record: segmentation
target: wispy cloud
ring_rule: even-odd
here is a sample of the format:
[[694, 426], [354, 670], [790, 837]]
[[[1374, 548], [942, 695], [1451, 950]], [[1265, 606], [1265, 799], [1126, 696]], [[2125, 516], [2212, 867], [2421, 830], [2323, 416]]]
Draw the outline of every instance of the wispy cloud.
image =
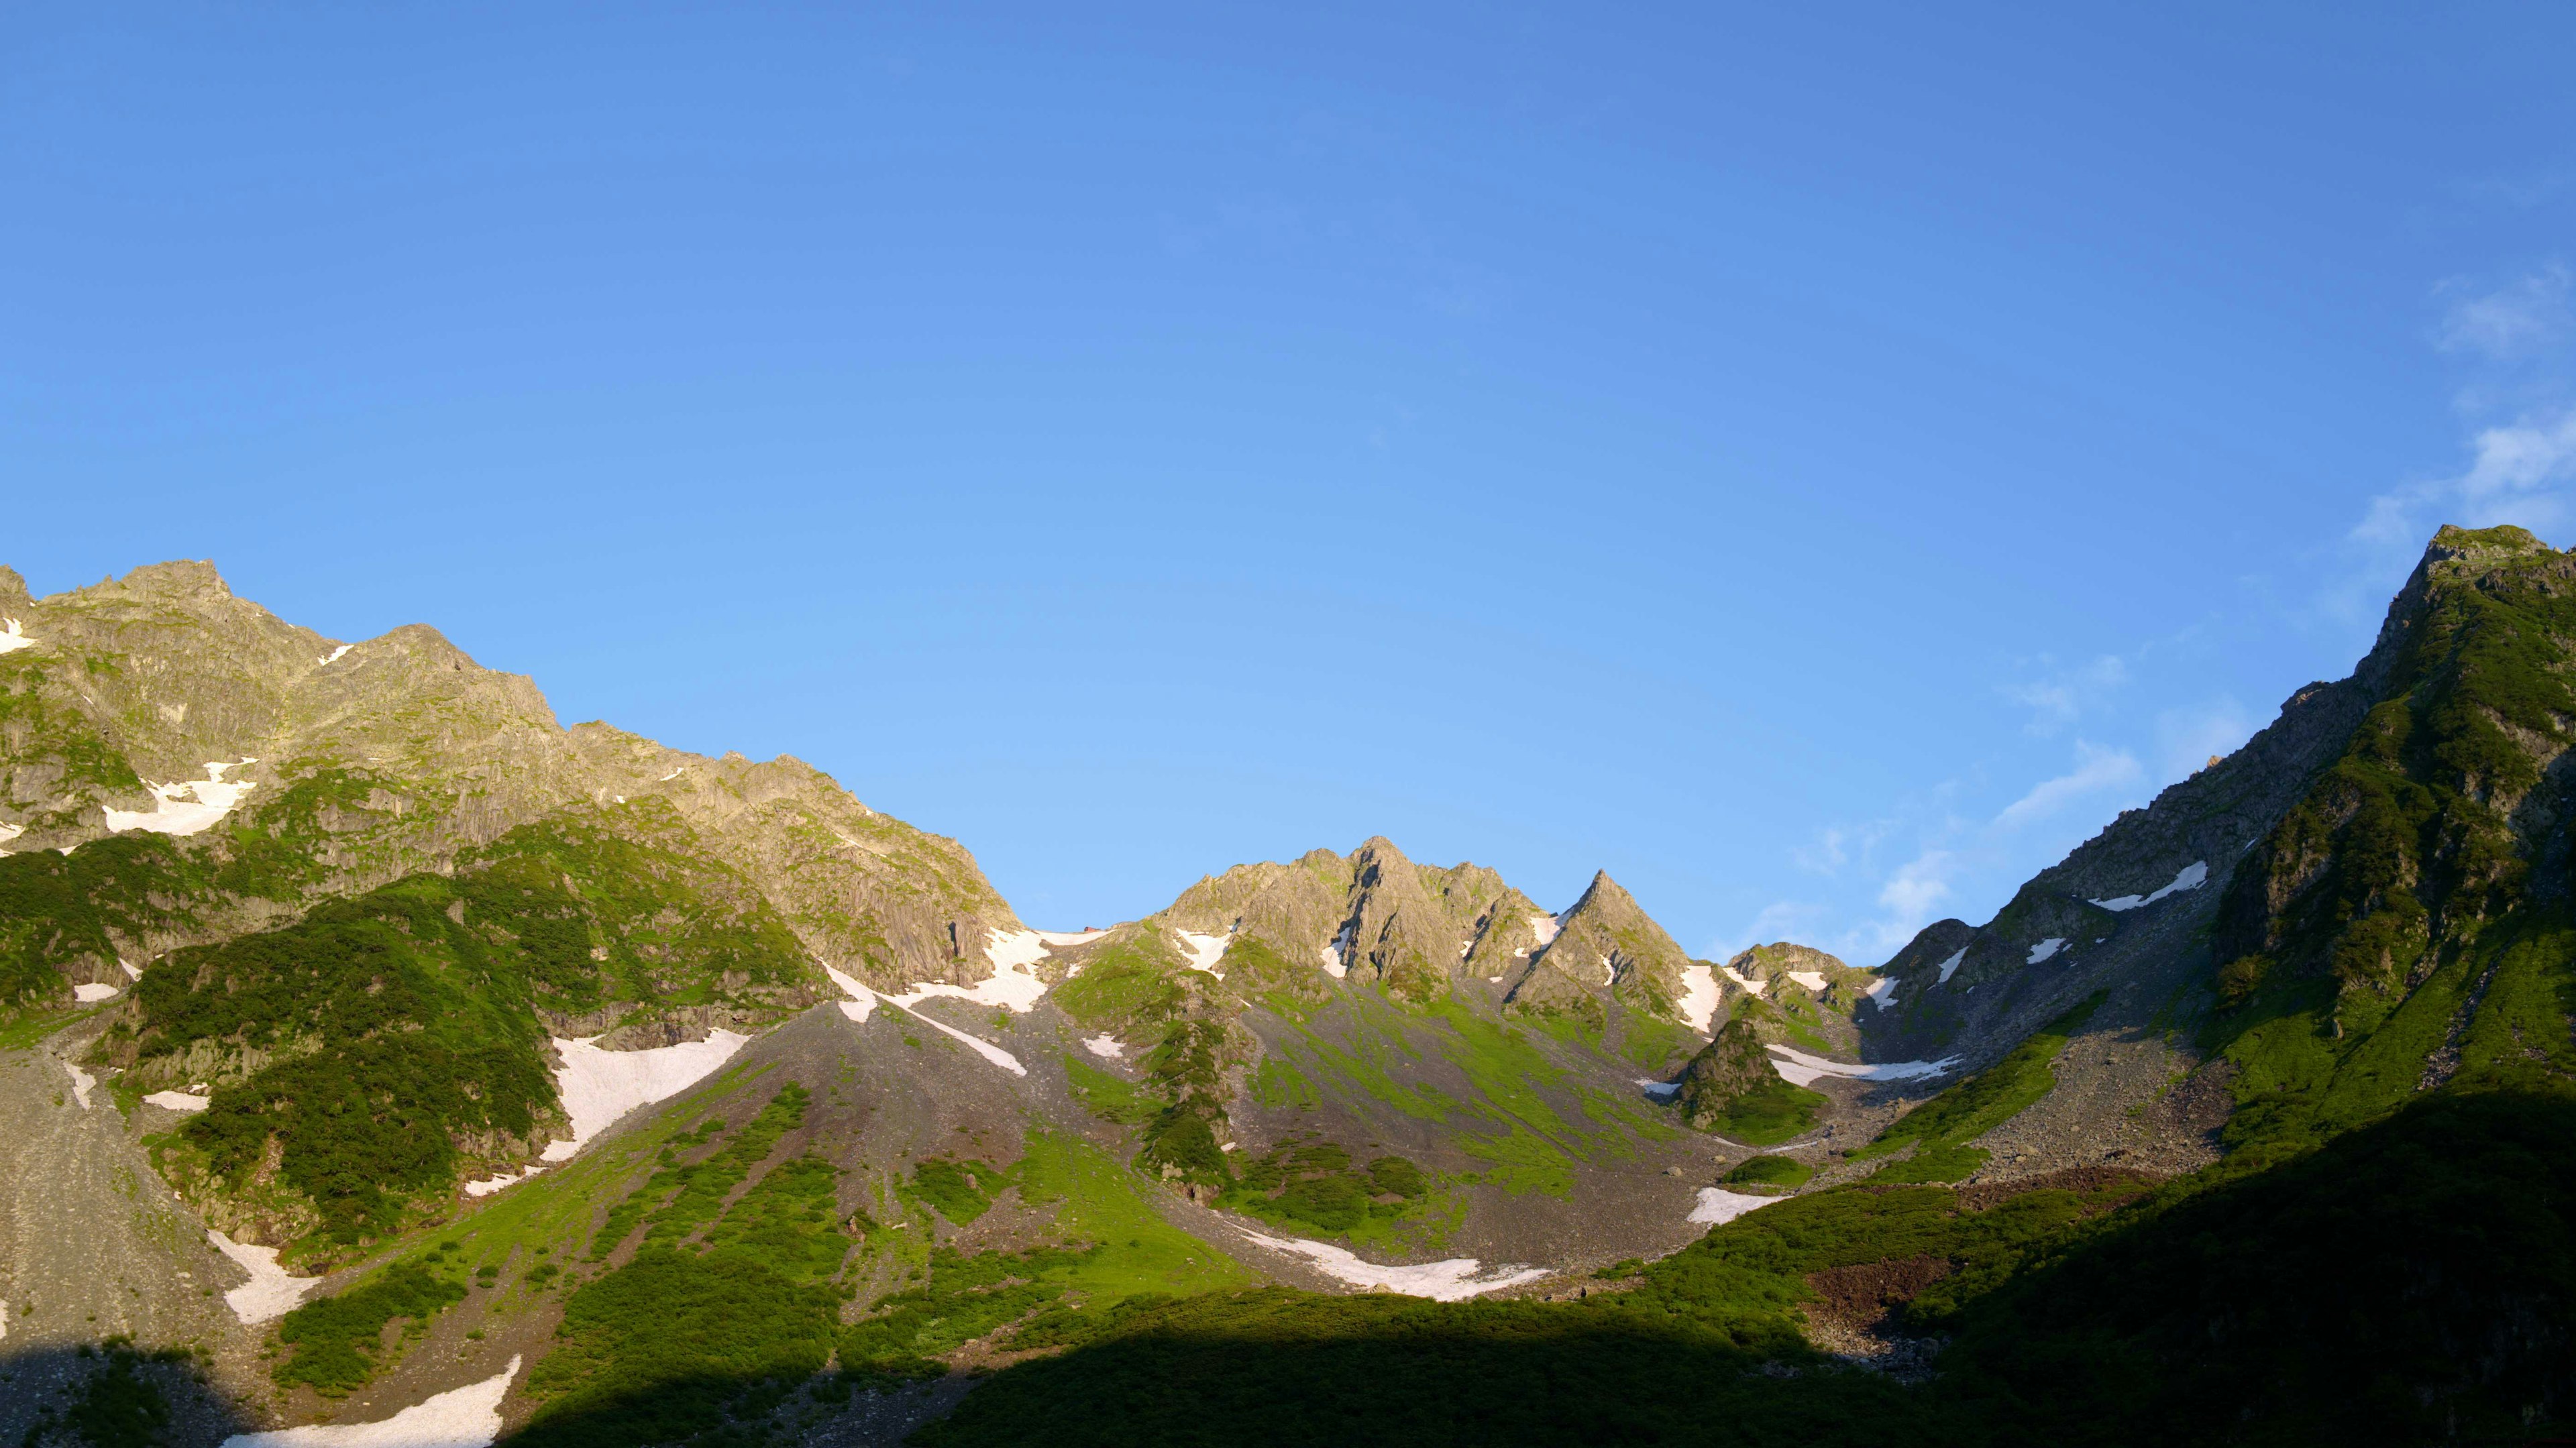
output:
[[[2518, 357], [2553, 343], [2567, 332], [2571, 323], [2570, 274], [2564, 264], [2554, 262], [2503, 287], [2467, 296], [2457, 296], [2445, 313], [2436, 333], [2437, 344], [2447, 351], [2474, 353], [2497, 359]], [[2456, 293], [2462, 288], [2455, 282], [2440, 290]]]
[[2103, 705], [2110, 693], [2129, 680], [2127, 665], [2116, 655], [2104, 655], [2085, 665], [2059, 671], [2037, 682], [2006, 686], [2003, 691], [2007, 698], [2034, 711], [2027, 731], [2040, 736], [2050, 735]]
[[2234, 697], [2222, 696], [2201, 703], [2162, 711], [2156, 721], [2158, 784], [2178, 781], [2205, 767], [2212, 758], [2227, 755], [2247, 741], [2259, 726], [2255, 718]]
[[2045, 780], [2001, 811], [1993, 822], [1996, 829], [2009, 832], [2052, 817], [2070, 805], [2115, 790], [2132, 789], [2144, 781], [2144, 770], [2135, 756], [2125, 749], [2107, 749], [2079, 740], [2076, 744], [2076, 767], [2067, 773]]

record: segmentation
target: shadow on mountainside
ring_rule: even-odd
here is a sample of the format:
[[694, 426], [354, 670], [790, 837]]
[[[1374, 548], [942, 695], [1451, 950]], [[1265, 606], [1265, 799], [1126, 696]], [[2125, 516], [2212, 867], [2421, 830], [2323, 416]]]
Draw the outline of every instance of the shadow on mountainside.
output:
[[[1949, 1335], [1935, 1380], [1913, 1388], [1750, 1334], [1719, 1300], [1697, 1321], [1690, 1301], [1664, 1292], [1658, 1319], [1538, 1303], [1433, 1304], [1379, 1296], [1328, 1298], [1274, 1291], [1160, 1304], [1064, 1355], [1008, 1368], [913, 1441], [945, 1448], [992, 1444], [1542, 1444], [1569, 1443], [1872, 1445], [2416, 1444], [2519, 1441], [2563, 1431], [2576, 1397], [2576, 1099], [2501, 1093], [2435, 1097], [2270, 1171], [2173, 1183], [2138, 1205], [2081, 1223], [2007, 1261], [1975, 1262], [1897, 1310], [1903, 1331]], [[1744, 1285], [1702, 1276], [1723, 1299]]]
[[257, 1427], [203, 1382], [200, 1364], [179, 1351], [140, 1352], [112, 1338], [105, 1345], [31, 1345], [16, 1353], [0, 1341], [0, 1441], [16, 1448], [214, 1448], [229, 1437]]

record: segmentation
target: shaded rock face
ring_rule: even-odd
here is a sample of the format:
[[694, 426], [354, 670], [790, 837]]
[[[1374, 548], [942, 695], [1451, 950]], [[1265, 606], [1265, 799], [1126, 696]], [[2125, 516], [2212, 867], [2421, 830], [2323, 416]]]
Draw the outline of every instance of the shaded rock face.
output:
[[[990, 972], [986, 941], [1020, 924], [962, 847], [877, 814], [799, 760], [702, 759], [595, 723], [564, 730], [530, 679], [484, 669], [431, 628], [415, 625], [345, 646], [234, 596], [208, 564], [175, 562], [42, 600], [28, 597], [14, 572], [0, 582], [0, 609], [33, 643], [0, 655], [0, 824], [13, 831], [0, 850], [159, 850], [156, 899], [185, 887], [187, 909], [137, 910], [76, 935], [39, 941], [18, 991], [122, 980], [119, 956], [138, 964], [177, 945], [220, 938], [276, 920], [314, 900], [360, 892], [422, 870], [442, 870], [519, 826], [569, 807], [660, 798], [776, 904], [808, 952], [876, 984], [979, 980]], [[225, 817], [183, 837], [111, 830], [110, 822], [164, 808], [148, 786], [208, 780], [208, 760], [223, 763], [222, 782], [249, 785]], [[65, 881], [63, 892], [98, 894], [95, 881]]]

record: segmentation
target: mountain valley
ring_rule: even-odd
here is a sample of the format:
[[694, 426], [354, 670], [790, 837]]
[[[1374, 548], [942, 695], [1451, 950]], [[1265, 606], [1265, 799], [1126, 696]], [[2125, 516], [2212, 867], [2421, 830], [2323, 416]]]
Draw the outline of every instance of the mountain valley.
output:
[[1606, 872], [1554, 910], [1482, 866], [1418, 864], [1384, 837], [1210, 873], [1147, 918], [1073, 932], [1025, 924], [961, 844], [888, 817], [796, 759], [704, 758], [594, 722], [561, 726], [532, 681], [484, 669], [425, 625], [344, 643], [278, 619], [190, 562], [39, 599], [0, 568], [0, 1441], [188, 1447], [1102, 1442], [2240, 1443], [2522, 1441], [2576, 1417], [2576, 1182], [2576, 557], [2501, 527], [2439, 534], [2350, 678], [2299, 689], [2268, 728], [2042, 870], [1984, 925], [1939, 920], [1876, 969], [1789, 940], [1699, 960]]

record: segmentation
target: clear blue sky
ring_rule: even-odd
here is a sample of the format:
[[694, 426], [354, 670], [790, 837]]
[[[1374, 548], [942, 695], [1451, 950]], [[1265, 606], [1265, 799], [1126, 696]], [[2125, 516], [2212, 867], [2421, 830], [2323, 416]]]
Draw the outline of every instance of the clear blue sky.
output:
[[167, 557], [212, 558], [245, 596], [346, 639], [428, 620], [489, 665], [534, 675], [567, 721], [601, 717], [691, 749], [805, 757], [878, 806], [967, 843], [1031, 923], [1060, 928], [1148, 912], [1205, 871], [1387, 833], [1419, 860], [1487, 862], [1553, 907], [1605, 866], [1700, 953], [1787, 934], [1873, 963], [1936, 915], [1985, 919], [2030, 872], [2267, 718], [2298, 684], [2345, 673], [2437, 520], [2515, 518], [2576, 543], [2558, 508], [2576, 461], [2566, 267], [2576, 256], [2576, 11], [2565, 7], [1193, 6], [1149, 7], [15, 6], [0, 47], [0, 552], [45, 592]]

